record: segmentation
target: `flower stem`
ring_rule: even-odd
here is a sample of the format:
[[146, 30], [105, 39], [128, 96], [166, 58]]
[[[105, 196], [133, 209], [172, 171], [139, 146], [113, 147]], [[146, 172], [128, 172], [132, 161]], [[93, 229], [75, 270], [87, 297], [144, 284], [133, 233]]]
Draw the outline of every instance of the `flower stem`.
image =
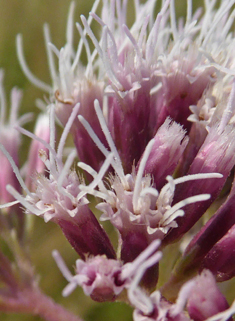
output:
[[70, 312], [65, 309], [60, 305], [56, 303], [49, 297], [42, 293], [36, 288], [32, 288], [20, 291], [19, 291], [16, 296], [12, 297], [2, 296], [0, 293], [0, 311], [14, 313], [25, 313], [34, 315], [38, 315], [47, 321], [82, 321], [82, 319], [74, 315]]

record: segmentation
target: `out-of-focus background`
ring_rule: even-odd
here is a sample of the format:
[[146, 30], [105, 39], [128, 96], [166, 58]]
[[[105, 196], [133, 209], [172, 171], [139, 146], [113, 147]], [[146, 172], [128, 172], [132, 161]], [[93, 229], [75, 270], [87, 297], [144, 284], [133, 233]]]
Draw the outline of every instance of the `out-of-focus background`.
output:
[[[22, 113], [28, 110], [38, 112], [35, 103], [35, 98], [43, 98], [44, 93], [33, 86], [26, 78], [22, 72], [17, 59], [15, 41], [17, 33], [22, 33], [23, 37], [25, 56], [32, 72], [45, 82], [50, 83], [43, 34], [43, 25], [46, 21], [50, 26], [52, 42], [60, 49], [65, 43], [65, 32], [68, 9], [71, 2], [70, 0], [0, 0], [0, 68], [4, 68], [5, 72], [5, 77], [4, 82], [8, 99], [10, 93], [10, 89], [14, 86], [22, 88], [24, 93], [21, 109]], [[35, 228], [30, 246], [33, 265], [35, 266], [35, 270], [40, 277], [39, 283], [42, 290], [56, 301], [88, 321], [116, 321], [120, 320], [127, 321], [132, 320], [132, 312], [131, 308], [121, 303], [96, 303], [84, 295], [82, 289], [76, 289], [68, 298], [63, 298], [61, 294], [62, 290], [67, 283], [64, 279], [52, 258], [51, 253], [53, 249], [59, 250], [67, 265], [70, 267], [74, 266], [77, 255], [66, 240], [59, 229], [52, 223], [45, 224], [41, 218], [35, 218]], [[87, 17], [92, 5], [94, 1], [88, 0], [75, 0], [76, 8], [75, 21], [80, 21], [80, 14], [84, 14]], [[41, 321], [39, 317], [24, 315], [5, 314], [0, 312], [0, 321]], [[186, 8], [186, 1], [182, 0], [176, 0], [177, 13], [181, 14], [185, 14]], [[26, 143], [22, 145], [22, 154], [27, 154], [26, 148], [30, 140], [26, 139]], [[202, 1], [194, 0], [193, 4], [199, 7]], [[130, 0], [130, 15], [134, 12], [131, 8], [133, 5], [132, 0]], [[25, 127], [32, 130], [33, 126], [33, 122]]]

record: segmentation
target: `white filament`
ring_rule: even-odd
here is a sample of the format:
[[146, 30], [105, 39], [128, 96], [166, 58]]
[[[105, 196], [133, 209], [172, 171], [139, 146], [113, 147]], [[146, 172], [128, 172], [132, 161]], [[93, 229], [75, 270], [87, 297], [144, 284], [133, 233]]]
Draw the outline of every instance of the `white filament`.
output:
[[24, 57], [23, 48], [22, 35], [20, 34], [18, 34], [16, 39], [17, 53], [20, 64], [25, 75], [35, 86], [42, 90], [48, 92], [46, 93], [51, 93], [52, 89], [49, 85], [40, 80], [36, 77], [34, 76], [30, 70], [27, 65]]
[[155, 141], [153, 138], [148, 144], [145, 149], [142, 159], [141, 159], [137, 175], [136, 179], [135, 184], [133, 195], [133, 206], [134, 212], [138, 212], [138, 200], [140, 195], [141, 189], [142, 188], [141, 183], [143, 176], [144, 170], [149, 156], [153, 147]]

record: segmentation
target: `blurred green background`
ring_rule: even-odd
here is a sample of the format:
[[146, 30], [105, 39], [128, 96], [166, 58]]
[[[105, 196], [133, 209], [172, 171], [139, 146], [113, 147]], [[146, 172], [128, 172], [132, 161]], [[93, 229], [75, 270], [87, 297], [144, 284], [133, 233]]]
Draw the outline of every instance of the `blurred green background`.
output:
[[[65, 32], [68, 9], [71, 1], [67, 0], [0, 0], [0, 67], [5, 69], [5, 79], [4, 81], [7, 95], [9, 98], [10, 89], [14, 86], [22, 88], [24, 92], [21, 113], [29, 110], [38, 112], [35, 106], [35, 98], [43, 98], [44, 93], [31, 85], [22, 72], [19, 65], [16, 54], [15, 40], [17, 33], [22, 33], [23, 37], [25, 56], [32, 72], [45, 82], [50, 83], [43, 36], [43, 23], [48, 22], [50, 26], [52, 41], [59, 49], [65, 44]], [[86, 297], [81, 289], [77, 289], [67, 298], [62, 298], [61, 291], [67, 283], [61, 274], [52, 258], [51, 253], [53, 249], [59, 250], [67, 265], [71, 267], [74, 265], [77, 255], [65, 239], [60, 230], [52, 223], [45, 224], [42, 219], [36, 218], [34, 235], [32, 240], [31, 249], [32, 260], [35, 267], [35, 270], [40, 277], [40, 285], [43, 291], [48, 295], [54, 298], [56, 302], [60, 303], [68, 309], [88, 321], [113, 321], [120, 320], [127, 321], [132, 320], [132, 310], [124, 304], [118, 303], [109, 303], [99, 304], [94, 302], [88, 297]], [[80, 21], [80, 14], [87, 16], [92, 5], [93, 1], [89, 0], [76, 0], [76, 10], [75, 21]], [[24, 315], [5, 314], [0, 312], [0, 320], [5, 321], [37, 321], [41, 320], [39, 317]], [[185, 14], [186, 8], [186, 1], [182, 0], [176, 0], [176, 7], [179, 15]], [[203, 1], [193, 0], [194, 7], [201, 5]], [[27, 147], [29, 140], [22, 145], [22, 155]], [[132, 6], [132, 0], [130, 0], [130, 14], [133, 13]], [[27, 125], [29, 129], [32, 129], [32, 125]]]

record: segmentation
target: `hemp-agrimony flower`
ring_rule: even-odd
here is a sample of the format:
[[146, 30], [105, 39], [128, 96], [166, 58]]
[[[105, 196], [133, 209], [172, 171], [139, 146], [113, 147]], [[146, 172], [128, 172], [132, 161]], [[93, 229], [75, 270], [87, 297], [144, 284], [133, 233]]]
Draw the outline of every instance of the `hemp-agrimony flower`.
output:
[[[176, 321], [231, 320], [235, 307], [219, 289], [216, 282], [229, 281], [235, 276], [234, 242], [235, 236], [234, 180], [235, 152], [235, 71], [234, 56], [235, 40], [233, 28], [235, 0], [225, 0], [216, 5], [214, 0], [206, 0], [203, 9], [193, 10], [195, 1], [188, 0], [186, 17], [177, 18], [175, 7], [179, 1], [163, 0], [155, 16], [157, 0], [148, 0], [141, 4], [139, 0], [102, 0], [95, 0], [88, 18], [82, 15], [76, 26], [80, 39], [76, 51], [73, 42], [75, 4], [70, 4], [65, 45], [59, 50], [51, 42], [49, 27], [45, 24], [44, 31], [51, 81], [49, 85], [36, 78], [29, 69], [24, 58], [21, 34], [17, 38], [17, 52], [22, 69], [31, 82], [49, 95], [38, 104], [44, 109], [33, 134], [22, 127], [22, 122], [15, 117], [10, 124], [16, 136], [27, 135], [33, 140], [23, 170], [18, 170], [18, 140], [8, 143], [4, 135], [5, 126], [0, 130], [1, 158], [10, 177], [0, 170], [1, 185], [5, 192], [0, 197], [5, 215], [19, 208], [25, 220], [33, 214], [57, 224], [78, 255], [74, 274], [70, 271], [57, 250], [53, 251], [53, 256], [61, 272], [68, 282], [62, 293], [66, 297], [79, 285], [92, 300], [100, 302], [121, 300], [133, 307], [133, 321]], [[14, 288], [21, 294], [14, 272], [10, 267], [8, 274], [3, 272], [10, 266], [10, 259], [0, 252], [1, 279], [12, 294]], [[51, 314], [43, 316], [49, 320], [68, 320], [68, 314], [56, 307]], [[3, 88], [0, 82], [1, 114], [1, 123], [5, 124]], [[130, 26], [128, 18], [128, 3], [134, 8], [134, 22]], [[69, 133], [74, 146], [67, 149]], [[57, 121], [64, 129], [56, 133]], [[86, 65], [82, 61], [82, 51], [86, 56]], [[13, 101], [18, 107], [18, 98]]]

